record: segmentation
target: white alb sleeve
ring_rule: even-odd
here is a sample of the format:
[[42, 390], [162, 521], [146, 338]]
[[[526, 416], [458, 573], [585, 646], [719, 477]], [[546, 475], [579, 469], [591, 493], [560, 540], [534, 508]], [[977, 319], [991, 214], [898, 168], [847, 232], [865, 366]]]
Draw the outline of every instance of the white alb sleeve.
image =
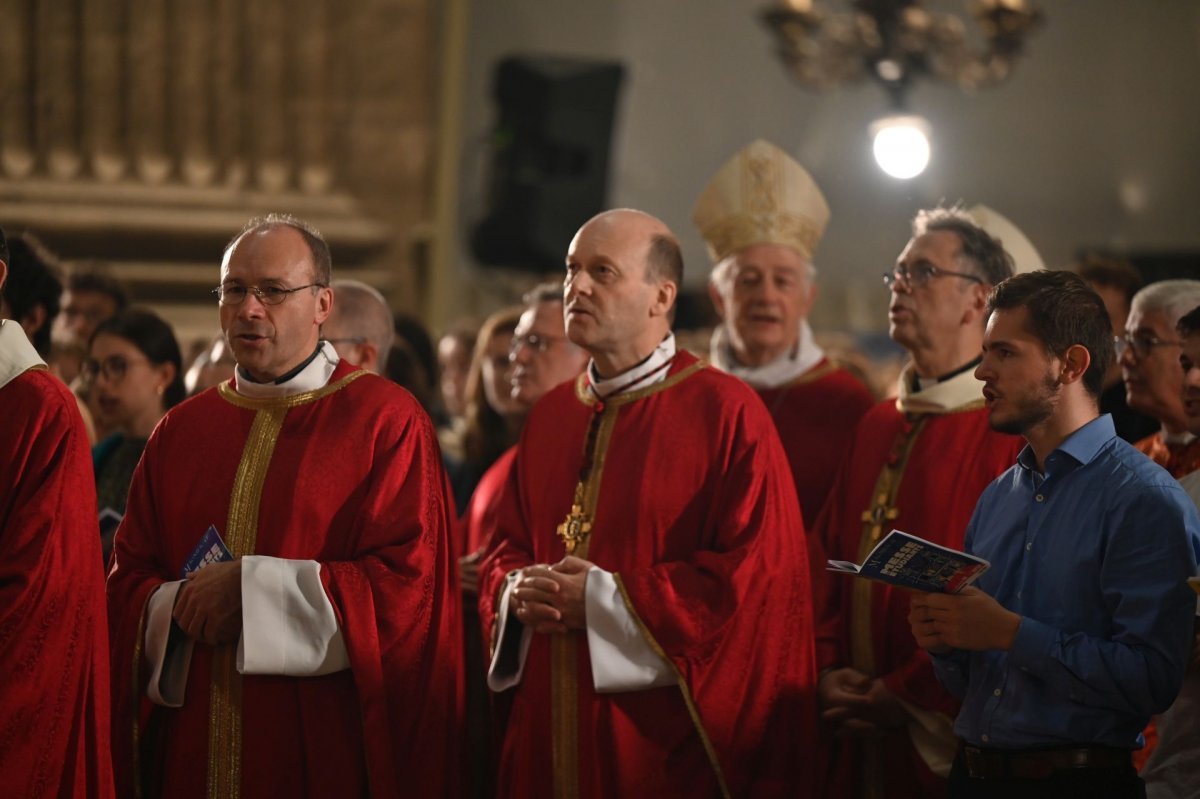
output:
[[599, 693], [633, 691], [675, 685], [677, 681], [673, 667], [656, 652], [645, 638], [625, 603], [613, 574], [594, 566], [588, 573], [585, 591], [587, 634], [595, 690]]
[[510, 597], [516, 585], [518, 573], [514, 571], [509, 574], [502, 589], [496, 617], [495, 644], [487, 676], [488, 687], [495, 692], [504, 691], [520, 683], [532, 636], [532, 629], [527, 627], [517, 619], [509, 614]]
[[149, 699], [159, 705], [176, 708], [183, 706], [194, 641], [173, 624], [172, 613], [178, 592], [185, 580], [162, 583], [151, 595], [147, 603], [144, 639], [144, 657], [152, 669], [146, 692]]
[[237, 668], [241, 674], [264, 674], [302, 677], [325, 675], [349, 668], [349, 659], [334, 609], [325, 593], [320, 580], [320, 563], [309, 560], [292, 560], [263, 556], [246, 556], [241, 559], [242, 569], [241, 575], [243, 630], [237, 653]]

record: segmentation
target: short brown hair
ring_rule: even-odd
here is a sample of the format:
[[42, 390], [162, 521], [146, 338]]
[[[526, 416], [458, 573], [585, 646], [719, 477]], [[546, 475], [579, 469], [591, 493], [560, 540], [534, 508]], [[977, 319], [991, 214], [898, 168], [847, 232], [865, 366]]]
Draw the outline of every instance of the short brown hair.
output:
[[329, 286], [331, 279], [331, 254], [328, 245], [317, 229], [309, 223], [290, 214], [282, 213], [271, 213], [250, 219], [243, 227], [227, 244], [223, 252], [223, 257], [246, 234], [261, 230], [269, 230], [280, 227], [290, 227], [299, 233], [310, 251], [314, 273], [314, 282], [325, 287]]

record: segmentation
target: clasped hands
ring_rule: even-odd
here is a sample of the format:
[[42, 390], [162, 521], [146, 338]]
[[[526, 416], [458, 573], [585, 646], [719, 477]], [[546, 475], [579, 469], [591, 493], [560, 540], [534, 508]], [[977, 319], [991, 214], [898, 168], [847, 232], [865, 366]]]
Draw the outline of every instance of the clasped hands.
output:
[[556, 564], [537, 564], [518, 570], [516, 584], [510, 598], [510, 607], [521, 622], [539, 633], [562, 633], [586, 628], [585, 591], [588, 571], [595, 564], [569, 554]]
[[239, 639], [242, 624], [241, 565], [240, 560], [210, 564], [198, 572], [191, 573], [178, 591], [172, 614], [173, 619], [185, 634], [197, 641], [212, 645], [233, 644]]

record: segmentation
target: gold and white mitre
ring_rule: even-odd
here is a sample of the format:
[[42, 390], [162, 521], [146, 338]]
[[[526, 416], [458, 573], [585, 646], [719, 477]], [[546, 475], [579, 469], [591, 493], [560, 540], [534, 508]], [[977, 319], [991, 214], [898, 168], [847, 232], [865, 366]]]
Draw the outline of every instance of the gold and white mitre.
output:
[[1013, 258], [1015, 273], [1022, 273], [1046, 269], [1045, 264], [1036, 248], [1023, 231], [1010, 220], [995, 210], [983, 204], [978, 204], [967, 210], [967, 213], [976, 224], [994, 238], [998, 239], [1009, 254]]
[[829, 207], [815, 181], [803, 167], [779, 147], [761, 139], [755, 141], [734, 155], [711, 179], [696, 202], [692, 214], [692, 219], [706, 243], [714, 263], [754, 244], [777, 244], [794, 248], [807, 260], [811, 260], [830, 218]]

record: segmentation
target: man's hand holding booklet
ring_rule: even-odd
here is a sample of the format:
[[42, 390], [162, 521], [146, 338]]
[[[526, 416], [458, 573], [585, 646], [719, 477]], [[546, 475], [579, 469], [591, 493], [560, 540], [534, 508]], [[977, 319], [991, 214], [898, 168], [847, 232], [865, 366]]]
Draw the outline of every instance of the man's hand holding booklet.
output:
[[866, 578], [922, 592], [956, 593], [976, 580], [991, 564], [986, 560], [942, 546], [898, 530], [892, 530], [868, 555], [862, 565], [836, 560], [827, 560], [827, 570]]

